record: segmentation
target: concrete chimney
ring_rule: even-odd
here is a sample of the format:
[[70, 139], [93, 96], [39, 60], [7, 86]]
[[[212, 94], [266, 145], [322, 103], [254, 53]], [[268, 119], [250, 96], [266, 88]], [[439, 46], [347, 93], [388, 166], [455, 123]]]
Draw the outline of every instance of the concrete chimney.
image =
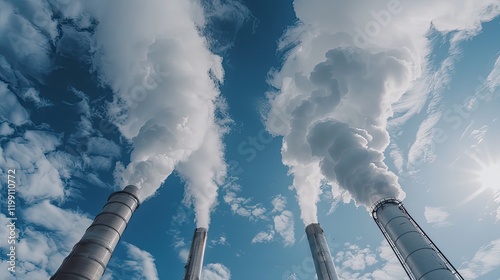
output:
[[205, 249], [207, 236], [207, 229], [200, 227], [201, 228], [196, 228], [194, 234], [191, 246], [187, 263], [185, 267], [185, 273], [184, 280], [201, 280], [201, 274], [203, 263]]
[[100, 279], [104, 272], [114, 250], [133, 213], [139, 205], [139, 189], [133, 185], [129, 185], [122, 190], [112, 193], [109, 197], [107, 202], [100, 213], [96, 217], [81, 239], [73, 248], [69, 255], [63, 262], [60, 267], [50, 279], [53, 280], [96, 280]]
[[372, 216], [385, 237], [403, 266], [410, 279], [414, 280], [442, 280], [446, 279], [454, 280], [463, 278], [408, 213], [404, 207], [401, 201], [394, 198], [387, 198], [376, 203], [372, 210]]
[[318, 279], [319, 280], [339, 280], [336, 272], [328, 245], [325, 237], [324, 232], [319, 223], [313, 223], [308, 225], [305, 230], [309, 243], [314, 263]]

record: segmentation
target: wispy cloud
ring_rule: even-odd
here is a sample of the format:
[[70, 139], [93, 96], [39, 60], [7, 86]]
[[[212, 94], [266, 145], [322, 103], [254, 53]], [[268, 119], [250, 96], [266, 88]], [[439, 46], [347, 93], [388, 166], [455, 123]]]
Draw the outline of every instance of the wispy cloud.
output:
[[24, 101], [28, 101], [33, 103], [37, 108], [48, 107], [46, 106], [51, 106], [54, 104], [48, 100], [47, 100], [40, 96], [40, 94], [37, 90], [33, 88], [29, 88], [20, 95], [20, 96]]
[[127, 250], [127, 255], [129, 259], [126, 259], [122, 268], [129, 272], [127, 275], [127, 278], [137, 280], [143, 279], [148, 280], [158, 280], [158, 274], [155, 263], [155, 259], [149, 252], [142, 250], [135, 246], [129, 243], [123, 242]]
[[[185, 240], [181, 235], [181, 231], [175, 228], [171, 228], [168, 232], [172, 237], [173, 241], [172, 246], [177, 252], [178, 256], [182, 263], [186, 263], [188, 259], [189, 255], [189, 245], [191, 244], [187, 244]], [[175, 220], [171, 222], [175, 223]]]
[[16, 97], [14, 93], [9, 90], [6, 84], [0, 81], [0, 99], [2, 102], [0, 105], [0, 120], [8, 122], [16, 126], [19, 126], [24, 124], [30, 122], [28, 113], [24, 107], [20, 104]]
[[496, 239], [483, 246], [476, 252], [471, 260], [466, 262], [462, 264], [459, 270], [463, 277], [470, 279], [476, 279], [482, 276], [486, 275], [495, 269], [498, 269], [500, 266], [500, 239]]
[[274, 227], [277, 233], [282, 237], [284, 245], [287, 246], [293, 245], [295, 243], [294, 228], [294, 217], [292, 212], [288, 210], [283, 210], [280, 215], [278, 215], [274, 216]]
[[0, 136], [6, 136], [10, 135], [14, 133], [14, 129], [10, 126], [8, 122], [2, 122], [0, 125]]
[[[91, 221], [86, 215], [78, 212], [60, 208], [52, 204], [47, 199], [20, 211], [20, 215], [25, 223], [18, 225], [18, 230], [22, 231], [22, 235], [19, 235], [16, 252], [21, 260], [16, 267], [16, 279], [30, 280], [31, 279], [47, 279], [55, 272], [76, 242], [80, 239], [86, 228], [90, 225]], [[7, 226], [0, 228], [0, 234], [8, 235]], [[0, 221], [4, 224], [8, 224], [4, 214], [0, 214]], [[2, 258], [0, 266], [4, 266], [8, 263]], [[6, 240], [4, 245], [0, 241], [0, 246], [7, 247]]]
[[393, 160], [395, 166], [399, 173], [400, 172], [401, 173], [403, 169], [404, 161], [404, 156], [402, 152], [396, 144], [391, 144], [389, 147], [390, 151], [390, 155]]
[[344, 248], [335, 255], [334, 260], [337, 265], [337, 271], [341, 279], [379, 280], [395, 280], [408, 279], [405, 272], [394, 253], [387, 242], [383, 240], [378, 248], [374, 250], [368, 246], [363, 248], [358, 245], [349, 243], [344, 244]]
[[222, 264], [218, 263], [210, 263], [203, 267], [201, 279], [204, 280], [227, 280], [231, 279], [231, 275], [230, 271], [227, 267]]
[[[60, 235], [65, 235], [65, 241], [62, 245], [66, 246], [69, 244], [76, 244], [81, 237], [86, 228], [93, 222], [87, 215], [58, 207], [53, 204], [48, 200], [45, 200], [28, 207], [23, 211], [23, 220], [30, 224], [35, 225]], [[72, 245], [68, 247], [62, 247], [67, 251], [72, 250]]]
[[420, 124], [416, 134], [416, 139], [412, 144], [408, 152], [407, 159], [408, 157], [407, 168], [411, 171], [418, 170], [420, 165], [424, 163], [430, 163], [434, 161], [436, 157], [435, 152], [434, 131], [435, 127], [439, 121], [441, 117], [441, 112], [435, 111], [427, 116]]
[[[54, 150], [55, 146], [53, 142], [55, 138], [49, 134], [39, 134], [35, 137], [29, 134], [24, 137], [18, 137], [10, 140], [7, 144], [3, 146], [3, 152], [0, 158], [0, 165], [4, 166], [6, 171], [7, 168], [14, 168], [20, 171], [17, 177], [18, 183], [27, 187], [19, 189], [19, 196], [29, 202], [37, 201], [49, 198], [52, 199], [63, 199], [65, 195], [65, 190], [63, 182], [60, 177], [58, 170], [53, 167], [46, 154]], [[43, 141], [45, 145], [36, 145]]]
[[452, 223], [449, 219], [450, 215], [445, 209], [444, 207], [437, 207], [425, 206], [424, 215], [427, 222], [427, 223], [431, 224], [436, 227], [443, 227], [447, 226], [452, 225]]
[[286, 204], [286, 198], [282, 195], [277, 195], [277, 196], [273, 198], [272, 202], [273, 208], [272, 212], [281, 212], [285, 210]]
[[274, 237], [275, 233], [275, 231], [271, 229], [272, 230], [266, 231], [262, 231], [256, 234], [256, 236], [252, 239], [251, 243], [253, 244], [260, 243], [267, 243], [272, 241]]
[[230, 245], [228, 241], [225, 233], [223, 233], [216, 238], [211, 240], [210, 242], [211, 246], [215, 246], [219, 245], [228, 246]]
[[[474, 32], [466, 32], [460, 31], [454, 34], [450, 40], [451, 44], [449, 49], [449, 53], [436, 72], [426, 71], [426, 77], [420, 81], [426, 84], [425, 91], [432, 92], [427, 107], [428, 116], [422, 121], [417, 132], [415, 140], [408, 153], [408, 169], [417, 169], [421, 163], [432, 162], [435, 158], [435, 148], [437, 144], [435, 137], [435, 127], [442, 117], [446, 121], [450, 121], [455, 118], [450, 116], [451, 111], [444, 111], [441, 105], [441, 92], [451, 83], [455, 63], [460, 59], [461, 55], [459, 44], [463, 41], [476, 35], [480, 29], [480, 25]], [[470, 100], [468, 104], [458, 104], [461, 108], [466, 110], [472, 106], [478, 106], [478, 102], [489, 101], [494, 98], [494, 91], [500, 83], [500, 56], [496, 61], [494, 66], [486, 80], [480, 79], [481, 83]], [[458, 129], [465, 120], [457, 119], [451, 128]], [[482, 20], [489, 20], [488, 15]]]
[[344, 246], [346, 246], [345, 250], [342, 251], [336, 254], [335, 258], [341, 263], [341, 267], [349, 269], [355, 271], [361, 271], [365, 270], [367, 266], [371, 266], [377, 262], [376, 255], [371, 251], [369, 247], [361, 248], [357, 245], [348, 243]]
[[496, 212], [496, 213], [495, 217], [497, 222], [500, 221], [500, 191], [499, 191], [497, 192], [496, 192], [494, 196], [494, 200], [497, 204], [498, 206], [495, 212]]
[[486, 79], [486, 81], [487, 85], [490, 90], [490, 91], [494, 91], [496, 89], [500, 86], [500, 54], [499, 56], [498, 54], [497, 59], [493, 67], [493, 68]]
[[274, 241], [277, 233], [281, 238], [280, 239], [286, 247], [295, 244], [294, 225], [294, 216], [292, 212], [286, 209], [286, 198], [282, 195], [277, 195], [272, 199], [271, 203], [274, 207], [270, 214], [274, 214], [272, 218], [273, 223], [267, 226], [269, 230], [258, 232], [251, 242], [252, 244], [259, 243], [265, 243]]
[[386, 240], [383, 240], [381, 245], [377, 248], [377, 252], [379, 256], [384, 263], [382, 267], [377, 269], [371, 273], [374, 280], [395, 280], [408, 279], [407, 275], [393, 251], [389, 245]]
[[224, 202], [230, 206], [232, 212], [237, 215], [248, 218], [252, 221], [261, 220], [267, 220], [266, 212], [266, 208], [260, 203], [253, 204], [251, 198], [244, 198], [237, 195], [241, 190], [241, 186], [230, 180], [236, 180], [235, 178], [231, 178], [227, 184], [223, 188], [225, 193], [223, 197]]

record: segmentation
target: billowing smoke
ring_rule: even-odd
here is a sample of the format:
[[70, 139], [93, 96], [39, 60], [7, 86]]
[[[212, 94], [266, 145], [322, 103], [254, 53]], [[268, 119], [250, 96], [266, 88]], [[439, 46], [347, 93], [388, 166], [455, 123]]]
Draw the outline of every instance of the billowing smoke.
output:
[[219, 85], [223, 80], [222, 58], [211, 52], [208, 41], [203, 32], [209, 20], [200, 1], [171, 0], [125, 1], [124, 0], [72, 2], [71, 6], [65, 5], [65, 16], [76, 18], [76, 23], [83, 27], [87, 25], [95, 29], [92, 35], [93, 47], [93, 65], [102, 83], [111, 87], [114, 100], [108, 104], [108, 113], [124, 137], [133, 147], [128, 164], [118, 164], [115, 171], [115, 180], [121, 185], [133, 184], [141, 188], [141, 201], [150, 198], [179, 164], [179, 172], [187, 182], [186, 199], [195, 203], [197, 226], [208, 227], [210, 210], [216, 202], [217, 187], [225, 177], [226, 167], [221, 139], [225, 128], [216, 115], [220, 102]]
[[[455, 43], [480, 32], [482, 21], [491, 20], [499, 11], [499, 2], [490, 0], [478, 1], [463, 0], [458, 1], [342, 1], [320, 0], [316, 1], [294, 0], [294, 10], [300, 21], [286, 31], [279, 44], [280, 50], [287, 50], [282, 67], [271, 73], [270, 83], [277, 90], [269, 94], [270, 109], [266, 117], [266, 125], [271, 134], [283, 136], [282, 159], [294, 176], [292, 188], [296, 190], [303, 221], [306, 225], [317, 222], [316, 204], [321, 193], [321, 185], [325, 183], [334, 186], [340, 186], [344, 201], [354, 199], [357, 204], [369, 208], [378, 200], [385, 197], [404, 198], [405, 194], [398, 183], [397, 177], [384, 163], [384, 152], [390, 142], [387, 126], [388, 120], [395, 115], [394, 107], [398, 104], [397, 115], [404, 115], [411, 111], [413, 104], [400, 102], [403, 96], [407, 97], [416, 83], [429, 75], [427, 61], [431, 45], [427, 35], [431, 28], [442, 33], [454, 31], [452, 39]], [[468, 10], [457, 8], [466, 6], [475, 8]], [[425, 97], [427, 92], [416, 92]]]

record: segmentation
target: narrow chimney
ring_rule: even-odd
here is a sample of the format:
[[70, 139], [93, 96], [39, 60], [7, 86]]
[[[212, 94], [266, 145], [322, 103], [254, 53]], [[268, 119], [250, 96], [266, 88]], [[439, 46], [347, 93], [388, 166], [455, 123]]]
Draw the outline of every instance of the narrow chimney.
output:
[[107, 202], [100, 213], [96, 217], [81, 239], [75, 246], [56, 272], [50, 279], [53, 280], [96, 280], [100, 279], [104, 272], [114, 250], [133, 213], [139, 205], [139, 189], [132, 185], [128, 185], [124, 190], [115, 192], [110, 195]]
[[305, 230], [309, 243], [314, 263], [318, 280], [338, 280], [338, 276], [337, 276], [331, 255], [324, 233], [324, 232], [319, 223], [313, 223], [308, 225]]
[[376, 203], [372, 210], [372, 216], [398, 258], [410, 279], [426, 280], [441, 279], [464, 279], [452, 265], [409, 214], [404, 207], [401, 201], [394, 198], [387, 198]]
[[207, 229], [200, 227], [201, 228], [196, 228], [194, 234], [186, 266], [185, 267], [185, 273], [184, 280], [201, 280], [201, 274], [203, 263], [205, 249], [207, 236]]

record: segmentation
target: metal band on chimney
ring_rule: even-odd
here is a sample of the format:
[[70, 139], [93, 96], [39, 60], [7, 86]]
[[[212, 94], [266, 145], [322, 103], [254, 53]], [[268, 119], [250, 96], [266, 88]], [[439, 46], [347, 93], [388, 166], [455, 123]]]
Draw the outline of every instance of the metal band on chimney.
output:
[[394, 198], [387, 198], [376, 203], [372, 210], [372, 216], [398, 258], [411, 280], [422, 280], [463, 279], [457, 271], [409, 214], [404, 207], [401, 201]]
[[325, 237], [324, 232], [319, 223], [313, 223], [308, 225], [305, 230], [309, 243], [314, 263], [318, 280], [339, 280], [336, 272], [328, 245]]
[[139, 189], [133, 185], [129, 185], [122, 190], [112, 193], [109, 197], [102, 211], [98, 214], [81, 239], [76, 245], [57, 271], [50, 279], [53, 280], [99, 280], [103, 274], [115, 248], [133, 213], [139, 207]]
[[184, 280], [201, 280], [201, 273], [202, 269], [207, 236], [207, 229], [201, 227], [195, 229], [187, 263], [185, 267], [185, 273]]

